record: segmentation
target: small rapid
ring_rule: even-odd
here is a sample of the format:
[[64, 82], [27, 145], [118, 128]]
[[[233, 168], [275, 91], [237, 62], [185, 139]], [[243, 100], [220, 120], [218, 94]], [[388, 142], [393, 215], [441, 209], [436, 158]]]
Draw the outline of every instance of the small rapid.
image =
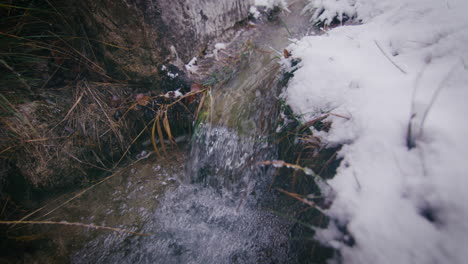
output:
[[[151, 158], [141, 165], [131, 166], [104, 187], [96, 187], [92, 194], [84, 196], [70, 206], [55, 213], [56, 218], [70, 217], [70, 209], [79, 209], [70, 218], [102, 225], [113, 225], [149, 235], [143, 236], [113, 232], [94, 232], [90, 234], [80, 234], [75, 237], [79, 242], [73, 243], [65, 242], [67, 235], [57, 230], [53, 231], [56, 244], [64, 243], [60, 249], [72, 263], [276, 263], [294, 263], [295, 258], [290, 246], [290, 230], [295, 223], [277, 214], [284, 209], [284, 204], [269, 188], [274, 178], [275, 168], [260, 166], [259, 162], [277, 159], [278, 151], [275, 134], [278, 125], [279, 109], [278, 100], [282, 87], [279, 59], [290, 38], [299, 37], [308, 29], [308, 19], [299, 15], [305, 1], [297, 1], [290, 6], [291, 13], [281, 12], [273, 22], [261, 21], [255, 26], [254, 33], [248, 32], [235, 40], [246, 46], [239, 55], [239, 65], [229, 65], [229, 77], [212, 87], [199, 114], [190, 145], [180, 149], [164, 159]], [[94, 209], [86, 207], [98, 203]]]
[[274, 169], [258, 166], [260, 161], [275, 159], [277, 152], [274, 135], [279, 112], [277, 101], [280, 92], [279, 77], [279, 65], [274, 52], [265, 52], [265, 48], [252, 44], [232, 78], [210, 91], [200, 115], [184, 165], [175, 163], [171, 165], [179, 168], [178, 174], [172, 176], [177, 182], [175, 188], [164, 192], [154, 212], [150, 212], [138, 232], [155, 235], [144, 237], [130, 236], [122, 241], [122, 234], [109, 234], [105, 237], [99, 237], [89, 243], [74, 256], [73, 262], [80, 263], [98, 262], [103, 263], [273, 263], [290, 263], [288, 252], [289, 231], [291, 223], [274, 214], [276, 197], [267, 189], [273, 178]]

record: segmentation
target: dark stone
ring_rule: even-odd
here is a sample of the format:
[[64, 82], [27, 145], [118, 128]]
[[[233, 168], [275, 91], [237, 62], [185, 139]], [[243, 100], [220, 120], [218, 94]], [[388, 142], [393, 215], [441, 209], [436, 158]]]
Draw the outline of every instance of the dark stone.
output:
[[66, 15], [76, 21], [77, 28], [82, 28], [90, 39], [96, 40], [99, 45], [98, 54], [104, 62], [107, 73], [111, 77], [139, 82], [153, 83], [159, 80], [159, 68], [166, 63], [171, 62], [181, 69], [193, 57], [201, 52], [209, 41], [221, 35], [227, 30], [248, 16], [249, 7], [253, 4], [253, 0], [195, 0], [191, 1], [179, 0], [108, 0], [96, 1], [92, 0], [74, 1], [56, 1], [56, 5], [60, 7]]

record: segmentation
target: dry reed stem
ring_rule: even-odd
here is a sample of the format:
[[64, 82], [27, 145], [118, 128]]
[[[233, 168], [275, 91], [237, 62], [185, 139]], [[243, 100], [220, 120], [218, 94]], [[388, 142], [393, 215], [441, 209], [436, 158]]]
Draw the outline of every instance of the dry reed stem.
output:
[[116, 164], [115, 164], [113, 168], [116, 168], [121, 162], [129, 151], [131, 147], [138, 139], [148, 127], [150, 123], [148, 123], [141, 131], [132, 141]]
[[166, 147], [165, 146], [163, 133], [161, 127], [159, 120], [160, 120], [161, 112], [158, 112], [156, 126], [157, 131], [160, 141], [162, 151], [167, 155]]
[[64, 152], [68, 155], [73, 159], [79, 162], [79, 163], [87, 165], [95, 168], [98, 169], [105, 171], [112, 172], [112, 170], [102, 167], [86, 162], [79, 159], [77, 157], [70, 153], [66, 152]]
[[78, 98], [70, 109], [65, 116], [62, 121], [57, 124], [56, 126], [57, 126], [61, 123], [65, 121], [71, 114], [72, 112], [77, 106], [81, 101], [85, 93], [85, 91], [82, 91], [81, 95]]
[[321, 209], [313, 202], [301, 197], [299, 194], [289, 192], [284, 190], [280, 188], [276, 188], [276, 190], [280, 191], [280, 192], [285, 194], [301, 202], [310, 206], [311, 207], [316, 209], [322, 213], [325, 214], [323, 210]]
[[63, 119], [58, 123], [51, 129], [49, 130], [51, 131], [58, 127], [61, 124], [69, 118], [73, 111], [78, 105], [81, 101], [85, 93], [85, 91], [82, 91], [81, 94], [69, 110]]
[[322, 175], [323, 172], [330, 164], [336, 157], [338, 153], [339, 149], [337, 150], [336, 150], [333, 154], [324, 164], [320, 171], [319, 171], [318, 175]]
[[[295, 189], [297, 182], [298, 178], [298, 174], [299, 170], [294, 170], [293, 175], [292, 181], [291, 184], [292, 190], [296, 190]], [[300, 152], [296, 160], [296, 165], [300, 166], [299, 163], [301, 159], [303, 153], [301, 152]]]
[[6, 225], [15, 224], [46, 224], [61, 225], [72, 226], [76, 226], [94, 229], [99, 229], [112, 231], [116, 232], [125, 233], [142, 236], [150, 236], [151, 234], [140, 233], [131, 231], [124, 229], [109, 227], [105, 226], [101, 226], [90, 224], [86, 224], [74, 222], [69, 222], [61, 221], [63, 222], [47, 221], [0, 221], [0, 224], [8, 224]]
[[296, 164], [288, 163], [281, 160], [274, 160], [272, 161], [266, 161], [258, 162], [259, 165], [272, 165], [276, 167], [285, 167], [292, 168], [300, 170], [305, 170], [305, 168], [300, 166]]
[[11, 196], [7, 196], [7, 198], [1, 212], [0, 211], [0, 216], [2, 216], [5, 211], [9, 201], [10, 197]]
[[157, 117], [155, 117], [153, 121], [153, 124], [151, 132], [151, 142], [153, 146], [153, 148], [159, 157], [161, 157], [161, 155], [157, 146], [156, 137], [155, 139], [156, 126], [156, 122], [158, 122]]
[[168, 139], [172, 144], [176, 144], [175, 143], [173, 136], [171, 132], [170, 125], [168, 119], [168, 114], [167, 109], [164, 113], [165, 115], [163, 121], [163, 125], [167, 135], [168, 135]]
[[207, 94], [205, 92], [202, 97], [199, 105], [197, 109], [197, 111], [195, 115], [195, 120], [199, 119], [198, 118], [198, 116], [204, 104], [205, 99]]
[[115, 126], [115, 122], [111, 119], [105, 110], [101, 103], [101, 101], [98, 97], [98, 96], [93, 93], [91, 89], [86, 82], [84, 84], [85, 86], [88, 90], [90, 94], [93, 98], [94, 100], [99, 106], [101, 110], [107, 119], [108, 120], [110, 129], [111, 129], [119, 140], [119, 142], [123, 149], [124, 141], [121, 134], [118, 131]]
[[105, 77], [108, 79], [112, 80], [114, 79], [104, 73], [105, 71], [102, 67], [98, 65], [87, 57], [77, 50], [67, 42], [54, 33], [50, 31], [48, 31], [48, 32], [64, 42], [67, 46], [71, 49], [82, 58], [87, 61], [92, 65], [98, 69], [100, 71], [94, 71], [96, 72], [104, 77]]
[[28, 84], [24, 78], [22, 78], [21, 74], [14, 70], [14, 68], [7, 64], [7, 62], [1, 59], [0, 58], [0, 62], [9, 70], [14, 74], [17, 78], [27, 89], [32, 95], [33, 93], [33, 92], [30, 85]]

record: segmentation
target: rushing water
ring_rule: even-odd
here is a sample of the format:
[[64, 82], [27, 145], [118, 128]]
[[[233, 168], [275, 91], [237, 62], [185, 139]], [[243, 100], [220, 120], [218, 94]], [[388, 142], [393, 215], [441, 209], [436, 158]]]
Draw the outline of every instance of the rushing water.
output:
[[179, 172], [171, 177], [177, 180], [177, 187], [166, 192], [158, 200], [159, 204], [152, 213], [143, 208], [136, 213], [146, 215], [139, 232], [153, 234], [147, 237], [138, 237], [132, 236], [122, 239], [122, 235], [114, 233], [100, 236], [88, 243], [73, 256], [73, 262], [78, 263], [223, 263], [288, 263], [288, 238], [290, 223], [272, 213], [275, 198], [268, 190], [268, 185], [272, 178], [273, 170], [258, 165], [258, 161], [274, 159], [277, 152], [270, 134], [274, 131], [278, 113], [276, 105], [276, 97], [279, 93], [278, 80], [278, 62], [271, 58], [277, 54], [257, 52], [254, 44], [235, 73], [235, 77], [213, 90], [207, 99], [203, 112], [204, 119], [197, 125], [185, 166], [176, 163], [164, 165], [179, 167]]
[[[280, 92], [278, 54], [275, 50], [282, 50], [294, 32], [303, 32], [307, 19], [298, 16], [295, 10], [294, 15], [281, 14], [280, 19], [273, 23], [259, 23], [254, 33], [245, 33], [251, 40], [248, 48], [242, 50], [240, 63], [231, 69], [230, 76], [211, 90], [197, 124], [189, 150], [180, 149], [164, 160], [149, 159], [137, 165], [131, 166], [109, 181], [98, 186], [89, 193], [51, 215], [60, 219], [124, 228], [149, 235], [141, 236], [103, 231], [69, 231], [71, 228], [45, 228], [45, 233], [54, 236], [55, 253], [48, 253], [48, 259], [76, 263], [294, 263], [294, 253], [290, 248], [289, 233], [293, 223], [273, 213], [281, 209], [281, 201], [267, 189], [273, 178], [273, 169], [259, 166], [257, 162], [275, 159], [277, 154], [274, 137], [278, 116], [277, 98]], [[301, 6], [291, 6], [292, 10]]]

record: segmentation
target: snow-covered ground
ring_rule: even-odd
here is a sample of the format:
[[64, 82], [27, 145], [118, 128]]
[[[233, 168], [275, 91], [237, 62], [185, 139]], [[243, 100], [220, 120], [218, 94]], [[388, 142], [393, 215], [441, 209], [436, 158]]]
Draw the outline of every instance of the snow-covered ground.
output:
[[[468, 145], [468, 123], [465, 119], [468, 111], [468, 0], [312, 0], [307, 11], [315, 23], [320, 19], [326, 26], [336, 14], [340, 18], [345, 13], [362, 24], [336, 27], [319, 36], [308, 36], [296, 41], [288, 47], [294, 57], [302, 60], [284, 95], [295, 112], [304, 115], [304, 121], [329, 113], [347, 116], [349, 120], [334, 116], [327, 117], [334, 123], [329, 133], [317, 132], [329, 146], [345, 144], [339, 154], [344, 158], [334, 179], [328, 182], [337, 193], [332, 207], [325, 211], [338, 223], [318, 232], [318, 236], [322, 241], [340, 249], [344, 263], [468, 263]], [[356, 242], [352, 247], [345, 244], [335, 225], [346, 226]], [[411, 131], [408, 143], [408, 125], [411, 119]]]

